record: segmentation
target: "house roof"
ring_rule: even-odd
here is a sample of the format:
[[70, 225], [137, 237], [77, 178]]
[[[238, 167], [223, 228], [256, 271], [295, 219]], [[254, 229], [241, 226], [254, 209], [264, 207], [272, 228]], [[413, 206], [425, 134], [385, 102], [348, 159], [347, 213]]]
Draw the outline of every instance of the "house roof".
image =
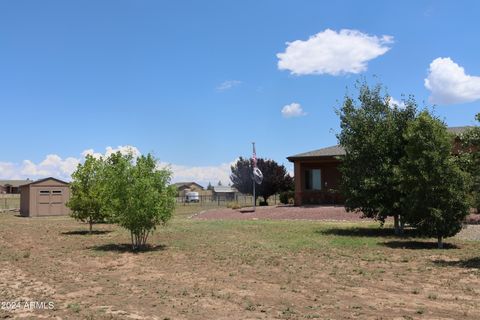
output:
[[[294, 155], [287, 157], [288, 160], [292, 162], [296, 159], [301, 159], [319, 157], [332, 157], [345, 155], [345, 151], [343, 147], [339, 145], [334, 145], [336, 146], [332, 146], [315, 150]], [[447, 128], [448, 132], [458, 135], [473, 127], [469, 126], [462, 126], [460, 127], [451, 127]]]
[[448, 127], [447, 130], [451, 133], [458, 135], [463, 133], [467, 130], [473, 128], [473, 126], [460, 126], [458, 127]]
[[237, 189], [233, 187], [229, 186], [214, 186], [213, 189], [215, 193], [232, 193], [237, 192]]
[[204, 187], [199, 184], [195, 182], [178, 182], [173, 184], [176, 188], [179, 188], [183, 186], [187, 186], [188, 187], [193, 184], [197, 186], [202, 189], [204, 189]]
[[331, 157], [345, 155], [345, 151], [344, 148], [339, 145], [334, 145], [336, 146], [332, 146], [315, 150], [290, 156], [286, 158], [290, 161], [292, 161], [298, 158], [324, 157]]
[[21, 185], [27, 184], [33, 181], [28, 179], [26, 180], [0, 180], [0, 186], [4, 186], [8, 185], [14, 187], [18, 187]]
[[49, 177], [41, 179], [35, 181], [29, 180], [27, 181], [29, 182], [20, 186], [25, 186], [40, 183], [49, 180], [54, 180], [60, 183], [68, 185], [69, 183], [59, 179], [52, 177]]

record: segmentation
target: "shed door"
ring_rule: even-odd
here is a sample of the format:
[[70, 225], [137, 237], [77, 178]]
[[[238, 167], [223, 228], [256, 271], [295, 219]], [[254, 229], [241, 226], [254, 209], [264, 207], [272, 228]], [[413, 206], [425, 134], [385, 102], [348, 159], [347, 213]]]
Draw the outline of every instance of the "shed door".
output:
[[37, 195], [37, 207], [38, 215], [62, 215], [64, 203], [63, 190], [59, 189], [47, 188], [39, 188]]

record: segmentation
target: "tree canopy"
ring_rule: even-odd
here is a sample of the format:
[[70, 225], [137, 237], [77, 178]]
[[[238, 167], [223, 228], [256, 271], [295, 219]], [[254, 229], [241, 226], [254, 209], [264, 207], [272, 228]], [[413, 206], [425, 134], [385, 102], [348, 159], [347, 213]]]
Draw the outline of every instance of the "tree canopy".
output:
[[395, 173], [400, 161], [404, 154], [405, 141], [403, 134], [408, 124], [417, 115], [417, 107], [413, 98], [408, 98], [403, 108], [392, 104], [390, 96], [382, 93], [383, 88], [379, 85], [371, 88], [365, 83], [360, 83], [358, 101], [346, 95], [342, 106], [338, 112], [341, 122], [341, 132], [337, 135], [340, 145], [347, 151], [340, 168], [342, 175], [342, 181], [341, 188], [346, 200], [345, 206], [348, 211], [362, 212], [364, 216], [377, 219], [384, 223], [387, 216], [395, 216], [395, 231], [399, 233], [399, 217], [401, 213], [401, 203], [403, 195], [399, 187], [398, 177]]
[[87, 155], [84, 163], [79, 165], [72, 175], [72, 181], [70, 184], [71, 195], [67, 205], [72, 211], [71, 216], [78, 220], [88, 223], [90, 234], [92, 231], [93, 224], [104, 221], [108, 216], [102, 201], [104, 183], [104, 163], [103, 159], [97, 159], [89, 155]]
[[[477, 125], [469, 129], [461, 135], [461, 144], [459, 152], [459, 155], [462, 167], [470, 176], [471, 180], [470, 197], [472, 207], [476, 208], [478, 214], [480, 211], [480, 126]], [[480, 112], [476, 116], [477, 122], [480, 122]]]
[[408, 222], [418, 230], [422, 235], [437, 237], [439, 249], [443, 247], [443, 238], [455, 235], [461, 228], [464, 220], [468, 213], [469, 205], [467, 198], [468, 191], [467, 176], [460, 168], [452, 155], [452, 137], [448, 132], [445, 124], [424, 110], [414, 121], [410, 122], [404, 136], [406, 140], [405, 155], [401, 160], [399, 173], [401, 185], [405, 199], [402, 203], [402, 209]]
[[174, 187], [170, 185], [171, 172], [166, 169], [158, 169], [156, 159], [150, 154], [136, 158], [131, 154], [124, 154], [117, 152], [106, 158], [96, 158], [88, 156], [83, 164], [79, 164], [72, 176], [73, 180], [71, 184], [72, 196], [67, 205], [72, 209], [72, 216], [79, 220], [89, 222], [91, 231], [93, 223], [103, 220], [108, 217], [109, 221], [116, 223], [130, 231], [132, 246], [134, 250], [144, 247], [148, 237], [158, 225], [165, 224], [172, 216], [175, 205], [175, 198], [176, 191]]
[[144, 247], [149, 235], [158, 225], [165, 224], [172, 216], [174, 210], [176, 189], [169, 185], [171, 176], [170, 170], [157, 168], [157, 162], [152, 155], [140, 156], [135, 161], [131, 155], [125, 155], [118, 152], [108, 157], [106, 165], [106, 177], [107, 185], [105, 189], [108, 196], [106, 206], [114, 215], [118, 224], [130, 231], [132, 246], [134, 250]]
[[[288, 173], [284, 165], [280, 165], [273, 160], [267, 159], [257, 158], [257, 167], [263, 172], [263, 180], [262, 184], [256, 186], [256, 196], [261, 196], [266, 203], [269, 197], [280, 192], [294, 189], [293, 188], [293, 178]], [[253, 194], [253, 179], [252, 175], [253, 165], [253, 160], [240, 157], [238, 161], [233, 165], [231, 167], [231, 174], [230, 178], [235, 188], [241, 192], [247, 194]]]

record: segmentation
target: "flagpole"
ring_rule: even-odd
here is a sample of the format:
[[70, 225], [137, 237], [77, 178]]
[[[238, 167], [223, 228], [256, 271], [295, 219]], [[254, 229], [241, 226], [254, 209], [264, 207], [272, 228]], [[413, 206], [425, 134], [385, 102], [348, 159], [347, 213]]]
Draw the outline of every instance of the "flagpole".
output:
[[[256, 205], [255, 190], [255, 184], [254, 173], [253, 171], [255, 167], [255, 163], [254, 166], [252, 168], [252, 174], [253, 192], [253, 210], [255, 213], [256, 209]], [[255, 150], [255, 142], [252, 142], [253, 148], [253, 153], [255, 156], [256, 159]]]

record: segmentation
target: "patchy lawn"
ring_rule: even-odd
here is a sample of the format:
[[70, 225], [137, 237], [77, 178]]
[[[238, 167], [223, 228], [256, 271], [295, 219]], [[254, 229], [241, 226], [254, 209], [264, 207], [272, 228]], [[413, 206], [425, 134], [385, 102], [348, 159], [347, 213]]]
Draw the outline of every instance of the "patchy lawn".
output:
[[80, 319], [347, 319], [480, 319], [480, 242], [448, 238], [447, 250], [436, 250], [433, 239], [395, 238], [388, 229], [379, 229], [376, 223], [270, 220], [211, 220], [187, 219], [194, 213], [205, 209], [199, 206], [180, 206], [175, 219], [165, 228], [160, 229], [148, 240], [152, 246], [149, 251], [135, 254], [129, 251], [129, 234], [114, 225], [98, 225], [94, 235], [85, 234], [87, 227], [67, 217], [47, 218], [23, 218], [8, 214], [0, 214], [0, 301], [35, 301], [54, 302], [54, 310], [18, 309], [12, 312], [0, 309], [0, 317], [14, 317]]

